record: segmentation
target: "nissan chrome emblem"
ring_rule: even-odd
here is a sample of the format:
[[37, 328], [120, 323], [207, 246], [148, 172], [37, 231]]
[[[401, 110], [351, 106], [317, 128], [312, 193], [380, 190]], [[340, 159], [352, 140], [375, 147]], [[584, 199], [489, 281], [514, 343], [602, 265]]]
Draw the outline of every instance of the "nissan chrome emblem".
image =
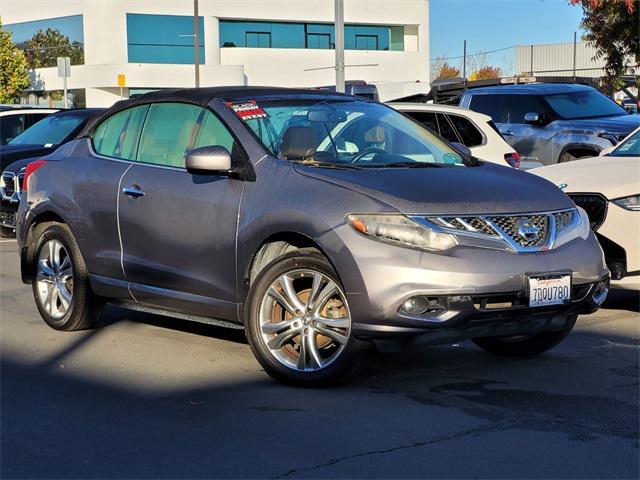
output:
[[516, 225], [516, 230], [519, 236], [528, 242], [534, 241], [538, 239], [540, 234], [539, 228], [528, 218], [523, 218], [518, 221]]

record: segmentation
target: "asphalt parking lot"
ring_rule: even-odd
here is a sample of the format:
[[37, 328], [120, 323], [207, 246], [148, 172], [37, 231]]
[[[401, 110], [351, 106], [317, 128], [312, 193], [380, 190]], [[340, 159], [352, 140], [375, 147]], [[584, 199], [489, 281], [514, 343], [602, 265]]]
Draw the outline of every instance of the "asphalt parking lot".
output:
[[592, 316], [582, 317], [570, 338], [552, 352], [536, 359], [507, 359], [492, 357], [469, 344], [385, 354], [370, 352], [353, 382], [329, 390], [307, 390], [284, 387], [270, 380], [255, 361], [241, 333], [111, 308], [106, 309], [100, 329], [66, 334], [49, 329], [38, 316], [29, 287], [20, 283], [15, 241], [0, 242], [1, 338], [1, 478], [77, 478], [81, 477], [174, 478], [218, 477], [317, 478], [353, 477], [362, 478], [639, 478], [639, 398], [640, 306], [636, 293], [614, 291], [603, 310]]

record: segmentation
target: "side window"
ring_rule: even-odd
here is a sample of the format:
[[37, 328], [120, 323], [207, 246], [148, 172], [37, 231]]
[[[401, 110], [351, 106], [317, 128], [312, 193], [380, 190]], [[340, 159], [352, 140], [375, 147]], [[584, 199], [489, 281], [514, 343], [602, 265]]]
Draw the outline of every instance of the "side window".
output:
[[544, 112], [544, 108], [536, 96], [528, 95], [510, 95], [509, 123], [524, 124], [524, 117], [526, 113], [532, 112], [539, 113], [541, 116]]
[[448, 141], [451, 142], [458, 142], [461, 140], [457, 136], [454, 130], [444, 114], [438, 112], [437, 118], [440, 130], [440, 135]]
[[9, 115], [7, 116], [0, 117], [0, 145], [3, 145], [7, 143], [25, 130], [25, 122], [26, 120], [25, 115]]
[[422, 124], [426, 127], [430, 129], [437, 134], [440, 134], [436, 118], [436, 114], [432, 112], [404, 112], [409, 116]]
[[194, 105], [179, 103], [158, 103], [151, 105], [140, 141], [137, 160], [140, 162], [173, 167], [184, 167], [184, 155], [194, 143], [195, 137], [198, 132], [199, 124], [203, 110], [202, 108]]
[[468, 119], [458, 115], [449, 114], [448, 116], [456, 129], [464, 145], [468, 147], [472, 147], [480, 145], [483, 143], [483, 135], [473, 123]]
[[205, 146], [217, 145], [225, 147], [231, 154], [233, 152], [235, 141], [231, 134], [220, 120], [211, 112], [205, 109], [202, 120], [193, 148], [197, 148]]
[[471, 100], [468, 108], [477, 112], [483, 113], [490, 116], [495, 123], [507, 123], [507, 95], [475, 94], [477, 95], [472, 95]]
[[96, 152], [106, 156], [130, 160], [135, 160], [140, 133], [149, 107], [148, 105], [143, 105], [119, 112], [109, 117], [100, 124], [96, 129], [93, 135], [93, 146]]

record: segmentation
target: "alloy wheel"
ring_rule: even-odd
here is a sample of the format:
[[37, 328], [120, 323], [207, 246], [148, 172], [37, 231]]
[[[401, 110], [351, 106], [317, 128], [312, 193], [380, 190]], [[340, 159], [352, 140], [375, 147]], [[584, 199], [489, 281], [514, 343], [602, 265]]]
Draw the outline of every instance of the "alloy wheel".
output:
[[339, 357], [348, 343], [351, 327], [351, 319], [345, 295], [335, 281], [323, 273], [310, 269], [297, 269], [282, 274], [272, 283], [262, 298], [259, 311], [260, 331], [263, 340], [273, 357], [282, 364], [294, 370], [307, 372], [320, 370], [328, 366]]
[[43, 244], [40, 250], [37, 265], [37, 276], [36, 276], [38, 299], [45, 311], [54, 319], [60, 319], [68, 312], [73, 298], [73, 284], [74, 274], [70, 256], [63, 244], [59, 240], [51, 239]]

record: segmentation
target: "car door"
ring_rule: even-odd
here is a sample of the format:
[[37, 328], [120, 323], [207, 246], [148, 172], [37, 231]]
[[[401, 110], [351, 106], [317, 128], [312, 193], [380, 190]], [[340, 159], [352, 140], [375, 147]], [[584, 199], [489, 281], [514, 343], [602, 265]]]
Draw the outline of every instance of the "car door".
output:
[[243, 182], [225, 175], [199, 175], [186, 172], [183, 155], [192, 148], [210, 145], [221, 145], [231, 152], [232, 156], [243, 155], [242, 148], [218, 117], [210, 110], [186, 103], [157, 103], [150, 106], [140, 141], [136, 161], [124, 176], [119, 194], [120, 204], [119, 226], [122, 238], [123, 267], [132, 295], [139, 302], [164, 308], [227, 319], [236, 319], [235, 240], [237, 217]]
[[148, 109], [146, 104], [118, 112], [103, 120], [91, 134], [91, 138], [77, 140], [81, 143], [73, 152], [85, 166], [74, 170], [74, 179], [69, 183], [75, 185], [74, 195], [78, 202], [83, 202], [81, 212], [84, 217], [82, 222], [77, 222], [84, 227], [81, 237], [86, 262], [90, 273], [103, 278], [105, 285], [110, 284], [115, 289], [119, 285], [127, 292], [126, 284], [121, 264], [121, 250], [117, 219], [118, 213], [118, 196], [119, 186], [123, 175], [131, 165], [137, 151], [140, 132]]
[[546, 161], [549, 149], [548, 136], [544, 124], [534, 125], [525, 123], [524, 117], [528, 113], [538, 113], [541, 119], [548, 115], [544, 106], [537, 96], [525, 94], [518, 94], [516, 95], [509, 95], [508, 125], [502, 133], [504, 135], [509, 134], [505, 138], [519, 154], [522, 161], [531, 161], [547, 163]]

